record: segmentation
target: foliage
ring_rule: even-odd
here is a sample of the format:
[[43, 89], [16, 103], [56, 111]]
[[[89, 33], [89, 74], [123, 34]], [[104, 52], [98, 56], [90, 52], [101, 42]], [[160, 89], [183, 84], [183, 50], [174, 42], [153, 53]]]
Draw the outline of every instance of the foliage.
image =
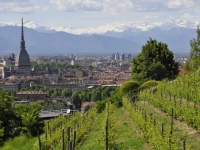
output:
[[40, 130], [41, 126], [39, 123], [39, 117], [38, 119], [39, 113], [39, 112], [42, 108], [42, 107], [39, 103], [35, 102], [34, 102], [30, 104], [22, 104], [14, 105], [13, 109], [14, 109], [15, 114], [20, 118], [20, 127], [22, 128], [22, 132], [26, 133], [28, 135], [37, 135], [37, 133], [36, 132]]
[[106, 100], [102, 100], [104, 101], [97, 101], [95, 105], [96, 109], [97, 109], [97, 113], [102, 113], [104, 111], [106, 104]]
[[150, 80], [145, 82], [140, 86], [140, 90], [141, 90], [153, 87], [154, 86], [158, 85], [159, 82], [154, 80]]
[[57, 110], [66, 109], [66, 105], [64, 104], [67, 102], [60, 100], [58, 100], [58, 101], [54, 103], [54, 102], [47, 100], [49, 101], [45, 101], [45, 104], [44, 102], [42, 110], [47, 111], [53, 110]]
[[191, 46], [190, 52], [190, 56], [191, 60], [190, 64], [192, 67], [193, 68], [198, 68], [200, 63], [200, 30], [199, 26], [197, 26], [197, 30], [196, 31], [197, 35], [196, 40], [194, 37], [191, 41], [190, 39], [190, 48]]
[[178, 64], [174, 62], [173, 58], [174, 58], [173, 54], [168, 48], [167, 44], [160, 42], [155, 41], [157, 40], [152, 40], [151, 37], [149, 41], [147, 41], [147, 44], [142, 46], [142, 51], [137, 57], [133, 59], [132, 63], [132, 79], [140, 83], [142, 83], [150, 79], [155, 80], [161, 80], [164, 78], [174, 78], [178, 73]]
[[19, 119], [15, 114], [12, 108], [12, 100], [13, 98], [7, 95], [6, 91], [3, 91], [0, 87], [0, 146], [3, 145], [4, 142], [10, 138], [14, 137], [17, 134], [15, 129], [18, 127]]
[[135, 81], [129, 80], [131, 81], [127, 81], [121, 85], [120, 90], [121, 94], [125, 96], [131, 97], [132, 95], [136, 94], [138, 90], [139, 84]]

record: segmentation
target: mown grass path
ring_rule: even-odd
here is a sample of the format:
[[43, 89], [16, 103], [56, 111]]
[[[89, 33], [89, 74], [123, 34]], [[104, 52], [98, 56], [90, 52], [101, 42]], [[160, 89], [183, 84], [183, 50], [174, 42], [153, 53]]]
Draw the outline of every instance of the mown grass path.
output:
[[118, 144], [117, 146], [119, 150], [151, 150], [151, 148], [146, 142], [143, 136], [143, 133], [134, 126], [134, 124], [130, 118], [127, 111], [122, 107], [115, 110], [115, 114], [117, 121], [116, 123], [118, 128], [117, 132], [118, 136]]
[[[143, 137], [143, 133], [135, 127], [133, 122], [132, 121], [129, 117], [127, 112], [123, 107], [121, 108], [116, 108], [114, 111], [114, 116], [116, 119], [116, 123], [117, 131], [116, 133], [118, 138], [117, 143], [117, 149], [122, 150], [151, 150], [150, 146], [148, 145]], [[101, 136], [102, 128], [103, 130], [102, 123], [103, 119], [104, 121], [105, 114], [102, 113], [97, 115], [90, 133], [89, 132], [85, 140], [79, 148], [79, 150], [101, 150], [105, 149], [104, 147], [99, 144], [98, 139], [102, 138]]]

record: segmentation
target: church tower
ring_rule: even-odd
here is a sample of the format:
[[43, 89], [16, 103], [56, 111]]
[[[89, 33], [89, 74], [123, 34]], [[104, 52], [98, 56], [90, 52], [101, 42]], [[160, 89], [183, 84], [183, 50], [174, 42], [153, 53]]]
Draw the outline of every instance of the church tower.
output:
[[31, 64], [30, 59], [25, 47], [24, 35], [23, 26], [23, 17], [22, 19], [21, 34], [20, 49], [16, 57], [15, 62], [15, 74], [24, 75], [30, 75], [31, 73]]

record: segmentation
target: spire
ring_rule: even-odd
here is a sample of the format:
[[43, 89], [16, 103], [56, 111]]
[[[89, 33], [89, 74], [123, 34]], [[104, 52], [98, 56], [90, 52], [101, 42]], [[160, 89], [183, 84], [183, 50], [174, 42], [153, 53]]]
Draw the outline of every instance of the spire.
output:
[[23, 25], [23, 19], [22, 17], [22, 21], [21, 32], [21, 36], [20, 47], [21, 49], [25, 49], [25, 43], [24, 38]]

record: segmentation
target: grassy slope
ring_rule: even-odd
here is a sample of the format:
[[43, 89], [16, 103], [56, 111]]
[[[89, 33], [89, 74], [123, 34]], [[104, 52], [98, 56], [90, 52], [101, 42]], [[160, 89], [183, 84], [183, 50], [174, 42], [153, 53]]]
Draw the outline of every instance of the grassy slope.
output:
[[[139, 130], [134, 127], [134, 125], [128, 116], [127, 112], [123, 109], [125, 108], [116, 108], [114, 114], [116, 118], [116, 125], [117, 129], [118, 141], [117, 146], [119, 150], [123, 149], [140, 150], [149, 149], [142, 136], [142, 134]], [[80, 146], [79, 150], [100, 150], [105, 149], [98, 143], [98, 139], [101, 138], [100, 135], [100, 134], [102, 131], [102, 121], [104, 120], [104, 116], [106, 116], [102, 113], [103, 114], [98, 114], [91, 130], [91, 131], [81, 147]]]
[[128, 114], [124, 108], [118, 108], [120, 109], [116, 109], [115, 114], [117, 121], [118, 133], [118, 149], [124, 149], [139, 150], [150, 149], [146, 143], [144, 139], [141, 131], [136, 128], [135, 127], [133, 123], [129, 117]]
[[6, 142], [4, 146], [0, 148], [2, 150], [33, 150], [33, 146], [34, 144], [37, 140], [37, 138], [31, 138], [31, 139], [26, 137], [25, 135], [20, 135], [22, 136], [19, 136], [15, 138], [12, 140]]

